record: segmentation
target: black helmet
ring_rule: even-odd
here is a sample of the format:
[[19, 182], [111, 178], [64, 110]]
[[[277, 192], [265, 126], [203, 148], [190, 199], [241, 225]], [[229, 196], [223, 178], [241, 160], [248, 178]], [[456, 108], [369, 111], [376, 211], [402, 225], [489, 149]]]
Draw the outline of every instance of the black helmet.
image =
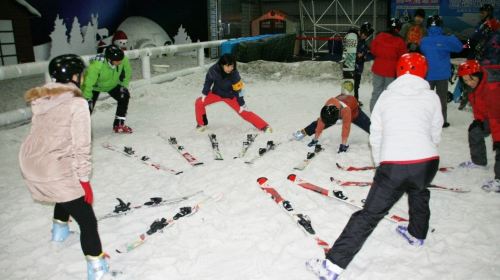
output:
[[322, 121], [327, 125], [332, 125], [336, 123], [339, 117], [339, 109], [334, 105], [327, 105], [322, 108], [320, 115]]
[[[61, 55], [56, 57], [51, 60], [48, 67], [49, 71], [49, 75], [57, 82], [62, 83], [67, 83], [72, 81], [73, 75], [81, 75], [85, 68], [85, 65], [82, 59], [78, 56], [74, 54], [67, 54]], [[75, 82], [79, 84], [79, 81]]]
[[493, 15], [494, 9], [492, 5], [490, 4], [485, 4], [480, 7], [480, 12], [484, 12], [483, 11], [487, 13], [488, 17], [491, 17]]
[[124, 56], [124, 52], [121, 49], [114, 45], [110, 45], [112, 46], [107, 47], [105, 51], [105, 56], [107, 60], [112, 61], [119, 61], [123, 60]]
[[415, 9], [414, 17], [422, 17], [420, 18], [425, 19], [425, 10], [423, 9], [417, 9], [416, 11]]
[[443, 24], [442, 18], [438, 15], [432, 15], [434, 16], [429, 16], [427, 20], [427, 26], [428, 28], [432, 26], [434, 26], [441, 27]]
[[367, 22], [364, 22], [360, 27], [360, 34], [365, 34], [367, 37], [371, 35], [374, 31], [374, 29], [372, 27], [371, 23]]
[[388, 27], [390, 31], [394, 31], [399, 32], [401, 29], [402, 25], [401, 21], [397, 18], [391, 18], [389, 21], [389, 25]]

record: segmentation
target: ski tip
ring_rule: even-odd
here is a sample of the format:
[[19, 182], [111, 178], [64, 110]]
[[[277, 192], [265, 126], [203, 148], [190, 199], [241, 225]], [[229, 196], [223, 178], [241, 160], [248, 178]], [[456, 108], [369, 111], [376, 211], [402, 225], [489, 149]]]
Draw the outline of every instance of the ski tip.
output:
[[296, 174], [289, 174], [287, 177], [287, 179], [293, 182], [295, 182], [296, 178]]
[[180, 172], [175, 173], [175, 175], [178, 175], [183, 173], [183, 171], [178, 171]]
[[336, 163], [337, 168], [342, 169], [342, 166], [338, 163]]
[[268, 181], [269, 180], [265, 177], [259, 177], [257, 180], [257, 182], [261, 185]]

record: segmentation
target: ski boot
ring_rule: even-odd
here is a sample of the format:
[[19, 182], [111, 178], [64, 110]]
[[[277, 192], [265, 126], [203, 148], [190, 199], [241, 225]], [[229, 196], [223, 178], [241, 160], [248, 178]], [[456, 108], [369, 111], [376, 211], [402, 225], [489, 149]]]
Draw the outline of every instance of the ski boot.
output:
[[203, 132], [207, 129], [206, 125], [198, 125], [197, 124], [196, 129], [198, 132]]
[[55, 219], [53, 219], [53, 226], [51, 231], [52, 233], [52, 241], [57, 242], [62, 242], [66, 240], [70, 234], [68, 223], [69, 222], [65, 222]]
[[266, 126], [261, 130], [265, 133], [272, 133], [273, 131], [271, 127], [270, 126]]
[[86, 256], [87, 264], [88, 280], [98, 280], [102, 278], [108, 271], [109, 273], [109, 266], [106, 260], [105, 259], [105, 255], [106, 254], [102, 253], [98, 256], [92, 256], [88, 255]]
[[113, 130], [115, 133], [124, 134], [129, 134], [133, 132], [132, 128], [129, 128], [131, 127], [125, 125], [125, 117], [117, 117], [119, 116], [115, 117], [115, 120], [113, 124]]
[[302, 130], [299, 130], [292, 134], [295, 140], [299, 141], [303, 139], [305, 136], [305, 132], [304, 134]]
[[487, 167], [485, 166], [476, 164], [471, 161], [466, 161], [459, 164], [460, 169], [461, 168], [472, 169], [486, 169]]
[[492, 179], [494, 180], [490, 180], [484, 183], [481, 188], [485, 191], [488, 192], [495, 192], [500, 193], [500, 179]]
[[423, 246], [424, 242], [424, 239], [419, 239], [411, 235], [408, 231], [408, 230], [407, 226], [406, 226], [401, 225], [396, 228], [397, 233], [401, 235], [402, 237], [406, 239], [406, 240], [410, 245], [418, 247]]
[[311, 259], [306, 262], [306, 266], [307, 270], [308, 270], [316, 275], [321, 280], [336, 280], [340, 274], [343, 270], [343, 269], [334, 264], [328, 260], [326, 259]]

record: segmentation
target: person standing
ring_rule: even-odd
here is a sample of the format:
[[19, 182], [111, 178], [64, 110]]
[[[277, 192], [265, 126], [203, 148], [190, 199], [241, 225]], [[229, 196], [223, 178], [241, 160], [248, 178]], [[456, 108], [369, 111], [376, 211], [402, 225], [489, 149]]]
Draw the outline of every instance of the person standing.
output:
[[481, 185], [485, 191], [491, 191], [500, 192], [500, 65], [494, 65], [480, 66], [479, 62], [475, 60], [469, 60], [459, 65], [458, 74], [462, 82], [469, 92], [468, 99], [472, 106], [474, 120], [470, 125], [468, 131], [468, 137], [471, 159], [458, 165], [463, 168], [477, 168], [486, 167], [487, 163], [487, 157], [486, 146], [484, 138], [491, 134], [493, 142], [493, 148], [496, 152], [494, 169], [495, 177]]
[[400, 20], [392, 17], [389, 23], [388, 30], [384, 32], [380, 32], [371, 43], [370, 50], [375, 59], [372, 67], [373, 79], [373, 90], [370, 102], [370, 111], [372, 111], [381, 93], [396, 77], [396, 64], [401, 55], [407, 52], [407, 48], [403, 39], [399, 33], [401, 26]]
[[397, 78], [381, 95], [371, 115], [370, 142], [372, 149], [372, 156], [377, 169], [363, 209], [353, 214], [339, 237], [326, 255], [326, 259], [312, 259], [306, 262], [306, 268], [323, 280], [335, 280], [346, 269], [380, 221], [404, 194], [408, 193], [409, 209], [409, 226], [397, 226], [396, 231], [405, 241], [414, 246], [423, 246], [429, 226], [430, 211], [429, 206], [430, 194], [428, 187], [438, 170], [439, 159], [437, 146], [440, 140], [443, 121], [439, 99], [435, 93], [431, 91], [428, 83], [424, 78], [428, 69], [425, 57], [418, 53], [409, 53], [402, 56], [397, 64]]
[[354, 95], [360, 106], [364, 105], [359, 101], [359, 89], [361, 81], [361, 77], [364, 69], [364, 65], [365, 61], [372, 59], [367, 42], [366, 43], [367, 38], [373, 34], [374, 30], [369, 22], [364, 22], [361, 26], [359, 32], [359, 36], [357, 46], [355, 65], [354, 78]]
[[206, 75], [205, 81], [201, 97], [197, 98], [195, 102], [195, 114], [197, 125], [197, 130], [201, 132], [205, 130], [208, 123], [205, 107], [214, 103], [220, 102], [224, 102], [232, 108], [242, 118], [253, 125], [258, 129], [265, 132], [272, 132], [271, 126], [256, 114], [248, 110], [244, 98], [244, 85], [237, 69], [237, 63], [235, 57], [229, 54], [225, 54], [220, 57], [217, 63], [210, 67]]
[[51, 203], [55, 203], [53, 218], [52, 237], [52, 242], [63, 242], [70, 234], [68, 222], [71, 215], [80, 227], [80, 238], [82, 250], [87, 260], [88, 280], [98, 280], [110, 269], [105, 259], [97, 227], [97, 221], [92, 207], [93, 199], [93, 193], [89, 180], [92, 166], [91, 157], [91, 134], [90, 115], [87, 104], [79, 88], [83, 71], [85, 66], [81, 58], [72, 54], [57, 56], [49, 62], [49, 75], [56, 81], [29, 90], [25, 95], [26, 101], [30, 102], [33, 114], [30, 133], [23, 142], [19, 154], [19, 162], [22, 175], [34, 200]]
[[425, 25], [425, 10], [421, 9], [417, 9], [415, 12], [413, 21], [408, 22], [403, 25], [400, 34], [404, 39], [407, 45], [408, 50], [411, 52], [419, 52], [420, 41], [423, 37], [427, 35], [427, 31]]
[[130, 97], [130, 93], [128, 89], [131, 76], [131, 67], [128, 59], [122, 50], [115, 45], [111, 45], [105, 49], [104, 54], [98, 54], [90, 63], [84, 74], [84, 81], [82, 87], [83, 97], [88, 100], [89, 108], [91, 114], [95, 107], [100, 92], [106, 92], [118, 102], [113, 125], [113, 131], [116, 133], [123, 133], [127, 134], [133, 132], [132, 128], [125, 124], [129, 101]]
[[443, 26], [443, 22], [440, 16], [436, 15], [428, 17], [427, 23], [428, 35], [422, 39], [420, 47], [422, 53], [426, 58], [429, 64], [429, 70], [426, 78], [429, 82], [432, 90], [435, 90], [441, 101], [442, 112], [444, 121], [443, 127], [447, 127], [450, 125], [447, 118], [448, 81], [451, 76], [451, 68], [450, 53], [454, 52], [455, 54], [463, 50], [463, 44], [453, 35], [444, 35], [442, 27]]

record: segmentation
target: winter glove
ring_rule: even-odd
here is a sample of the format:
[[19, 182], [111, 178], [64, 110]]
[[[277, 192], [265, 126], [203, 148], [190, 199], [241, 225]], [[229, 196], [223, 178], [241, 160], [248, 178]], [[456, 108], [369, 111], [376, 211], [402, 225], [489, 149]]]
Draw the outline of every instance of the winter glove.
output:
[[92, 113], [94, 108], [94, 103], [92, 99], [88, 100], [87, 99], [88, 105], [88, 106], [90, 113]]
[[310, 147], [316, 146], [319, 142], [319, 140], [317, 139], [312, 139], [314, 140], [310, 140], [312, 141], [308, 143], [307, 146]]
[[92, 189], [90, 183], [91, 182], [86, 182], [80, 181], [80, 183], [83, 189], [85, 194], [84, 197], [84, 201], [88, 204], [92, 204], [93, 202], [93, 194]]
[[130, 94], [127, 88], [123, 86], [120, 86], [119, 90], [121, 99], [122, 98], [129, 97], [130, 97]]
[[483, 132], [484, 130], [484, 125], [483, 121], [479, 120], [474, 120], [471, 124], [468, 129], [469, 132], [476, 128], [480, 128]]
[[496, 150], [500, 152], [500, 142], [496, 141], [498, 142], [494, 142], [493, 146], [493, 150]]
[[338, 153], [347, 152], [347, 151], [349, 147], [349, 145], [340, 144], [338, 151]]
[[244, 106], [245, 105], [245, 101], [243, 97], [238, 96], [237, 98], [236, 96], [237, 101], [240, 106]]

